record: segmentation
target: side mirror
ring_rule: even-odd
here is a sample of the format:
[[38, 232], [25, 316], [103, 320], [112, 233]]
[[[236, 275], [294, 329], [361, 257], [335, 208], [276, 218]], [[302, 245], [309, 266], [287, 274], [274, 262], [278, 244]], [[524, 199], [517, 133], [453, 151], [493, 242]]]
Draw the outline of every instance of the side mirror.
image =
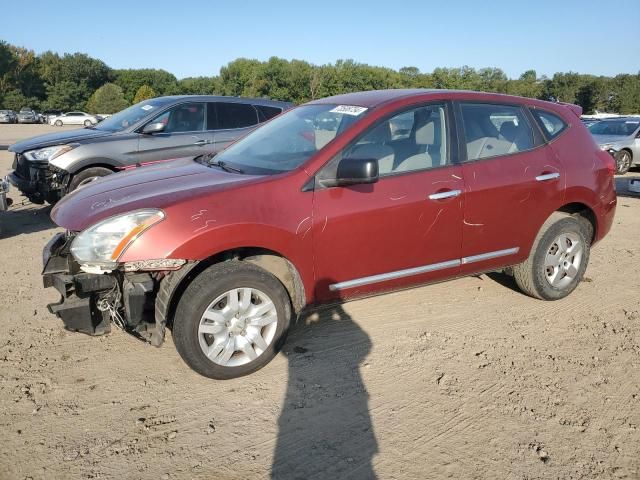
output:
[[377, 182], [379, 178], [378, 165], [378, 161], [374, 159], [350, 158], [343, 158], [338, 165], [335, 179], [327, 179], [322, 181], [322, 185], [326, 187], [345, 186], [364, 184], [372, 184]]
[[165, 128], [165, 124], [161, 122], [153, 122], [155, 123], [150, 123], [145, 125], [142, 130], [143, 135], [144, 134], [148, 134], [161, 133]]

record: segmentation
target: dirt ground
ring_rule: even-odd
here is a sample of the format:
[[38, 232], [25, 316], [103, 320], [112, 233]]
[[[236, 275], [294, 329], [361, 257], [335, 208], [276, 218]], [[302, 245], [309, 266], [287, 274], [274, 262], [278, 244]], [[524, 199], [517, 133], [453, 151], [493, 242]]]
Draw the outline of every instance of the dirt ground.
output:
[[[609, 236], [594, 248], [585, 280], [571, 296], [558, 302], [541, 302], [520, 294], [508, 277], [496, 274], [482, 275], [345, 304], [308, 315], [292, 330], [283, 352], [265, 369], [242, 379], [223, 382], [205, 379], [190, 371], [177, 355], [170, 337], [161, 349], [153, 348], [121, 332], [97, 338], [66, 332], [60, 321], [46, 311], [46, 303], [57, 300], [57, 293], [41, 286], [41, 248], [56, 230], [48, 218], [49, 208], [25, 203], [0, 216], [3, 230], [0, 241], [0, 479], [52, 478], [248, 479], [273, 478], [318, 479], [353, 478], [410, 479], [440, 478], [545, 479], [640, 478], [640, 200], [624, 192], [627, 178], [640, 178], [637, 170], [618, 180], [620, 194], [616, 222]], [[10, 170], [11, 156], [0, 151], [0, 175]], [[0, 140], [15, 134], [10, 127], [0, 126]]]

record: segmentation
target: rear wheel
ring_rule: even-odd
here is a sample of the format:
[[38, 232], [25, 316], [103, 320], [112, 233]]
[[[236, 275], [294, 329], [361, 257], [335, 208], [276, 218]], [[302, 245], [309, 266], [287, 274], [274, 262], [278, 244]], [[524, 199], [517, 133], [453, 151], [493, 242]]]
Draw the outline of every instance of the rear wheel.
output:
[[584, 218], [555, 212], [544, 224], [535, 240], [528, 259], [523, 263], [513, 267], [514, 279], [523, 292], [533, 297], [546, 300], [558, 300], [570, 294], [576, 287], [581, 280], [587, 267], [590, 251], [590, 242], [592, 230], [591, 224]]
[[60, 120], [56, 120], [54, 124], [56, 126], [61, 127], [63, 124], [64, 123]]
[[83, 186], [96, 180], [101, 177], [103, 177], [112, 174], [113, 172], [107, 168], [101, 167], [93, 167], [82, 171], [75, 175], [73, 177], [69, 184], [68, 191], [71, 192], [78, 188]]
[[626, 150], [621, 150], [615, 154], [616, 166], [616, 173], [621, 175], [626, 174], [629, 170], [632, 164], [632, 157], [630, 152]]
[[173, 338], [179, 354], [192, 369], [204, 376], [216, 379], [229, 379], [249, 374], [265, 366], [276, 355], [285, 339], [289, 328], [291, 316], [291, 303], [285, 288], [277, 278], [260, 267], [240, 261], [230, 261], [214, 265], [205, 270], [187, 287], [177, 306], [173, 327]]

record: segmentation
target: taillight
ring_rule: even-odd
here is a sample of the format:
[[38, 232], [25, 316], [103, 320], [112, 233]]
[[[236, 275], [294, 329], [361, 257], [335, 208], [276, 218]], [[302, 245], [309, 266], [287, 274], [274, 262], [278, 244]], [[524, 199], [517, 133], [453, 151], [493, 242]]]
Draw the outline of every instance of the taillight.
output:
[[607, 168], [608, 173], [612, 176], [614, 176], [617, 170], [616, 166], [616, 162], [612, 154], [611, 154], [606, 151], [599, 151], [598, 154], [605, 164]]

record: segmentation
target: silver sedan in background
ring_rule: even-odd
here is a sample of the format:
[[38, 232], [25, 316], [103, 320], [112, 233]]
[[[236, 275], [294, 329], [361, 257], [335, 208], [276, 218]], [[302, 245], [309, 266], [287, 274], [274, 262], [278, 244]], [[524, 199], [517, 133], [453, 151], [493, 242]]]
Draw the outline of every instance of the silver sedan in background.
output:
[[604, 119], [590, 126], [589, 130], [601, 149], [611, 152], [616, 160], [617, 170], [618, 174], [626, 174], [633, 165], [640, 165], [640, 117], [635, 117], [623, 117], [611, 119]]
[[17, 123], [17, 117], [14, 111], [10, 110], [0, 110], [0, 123]]

